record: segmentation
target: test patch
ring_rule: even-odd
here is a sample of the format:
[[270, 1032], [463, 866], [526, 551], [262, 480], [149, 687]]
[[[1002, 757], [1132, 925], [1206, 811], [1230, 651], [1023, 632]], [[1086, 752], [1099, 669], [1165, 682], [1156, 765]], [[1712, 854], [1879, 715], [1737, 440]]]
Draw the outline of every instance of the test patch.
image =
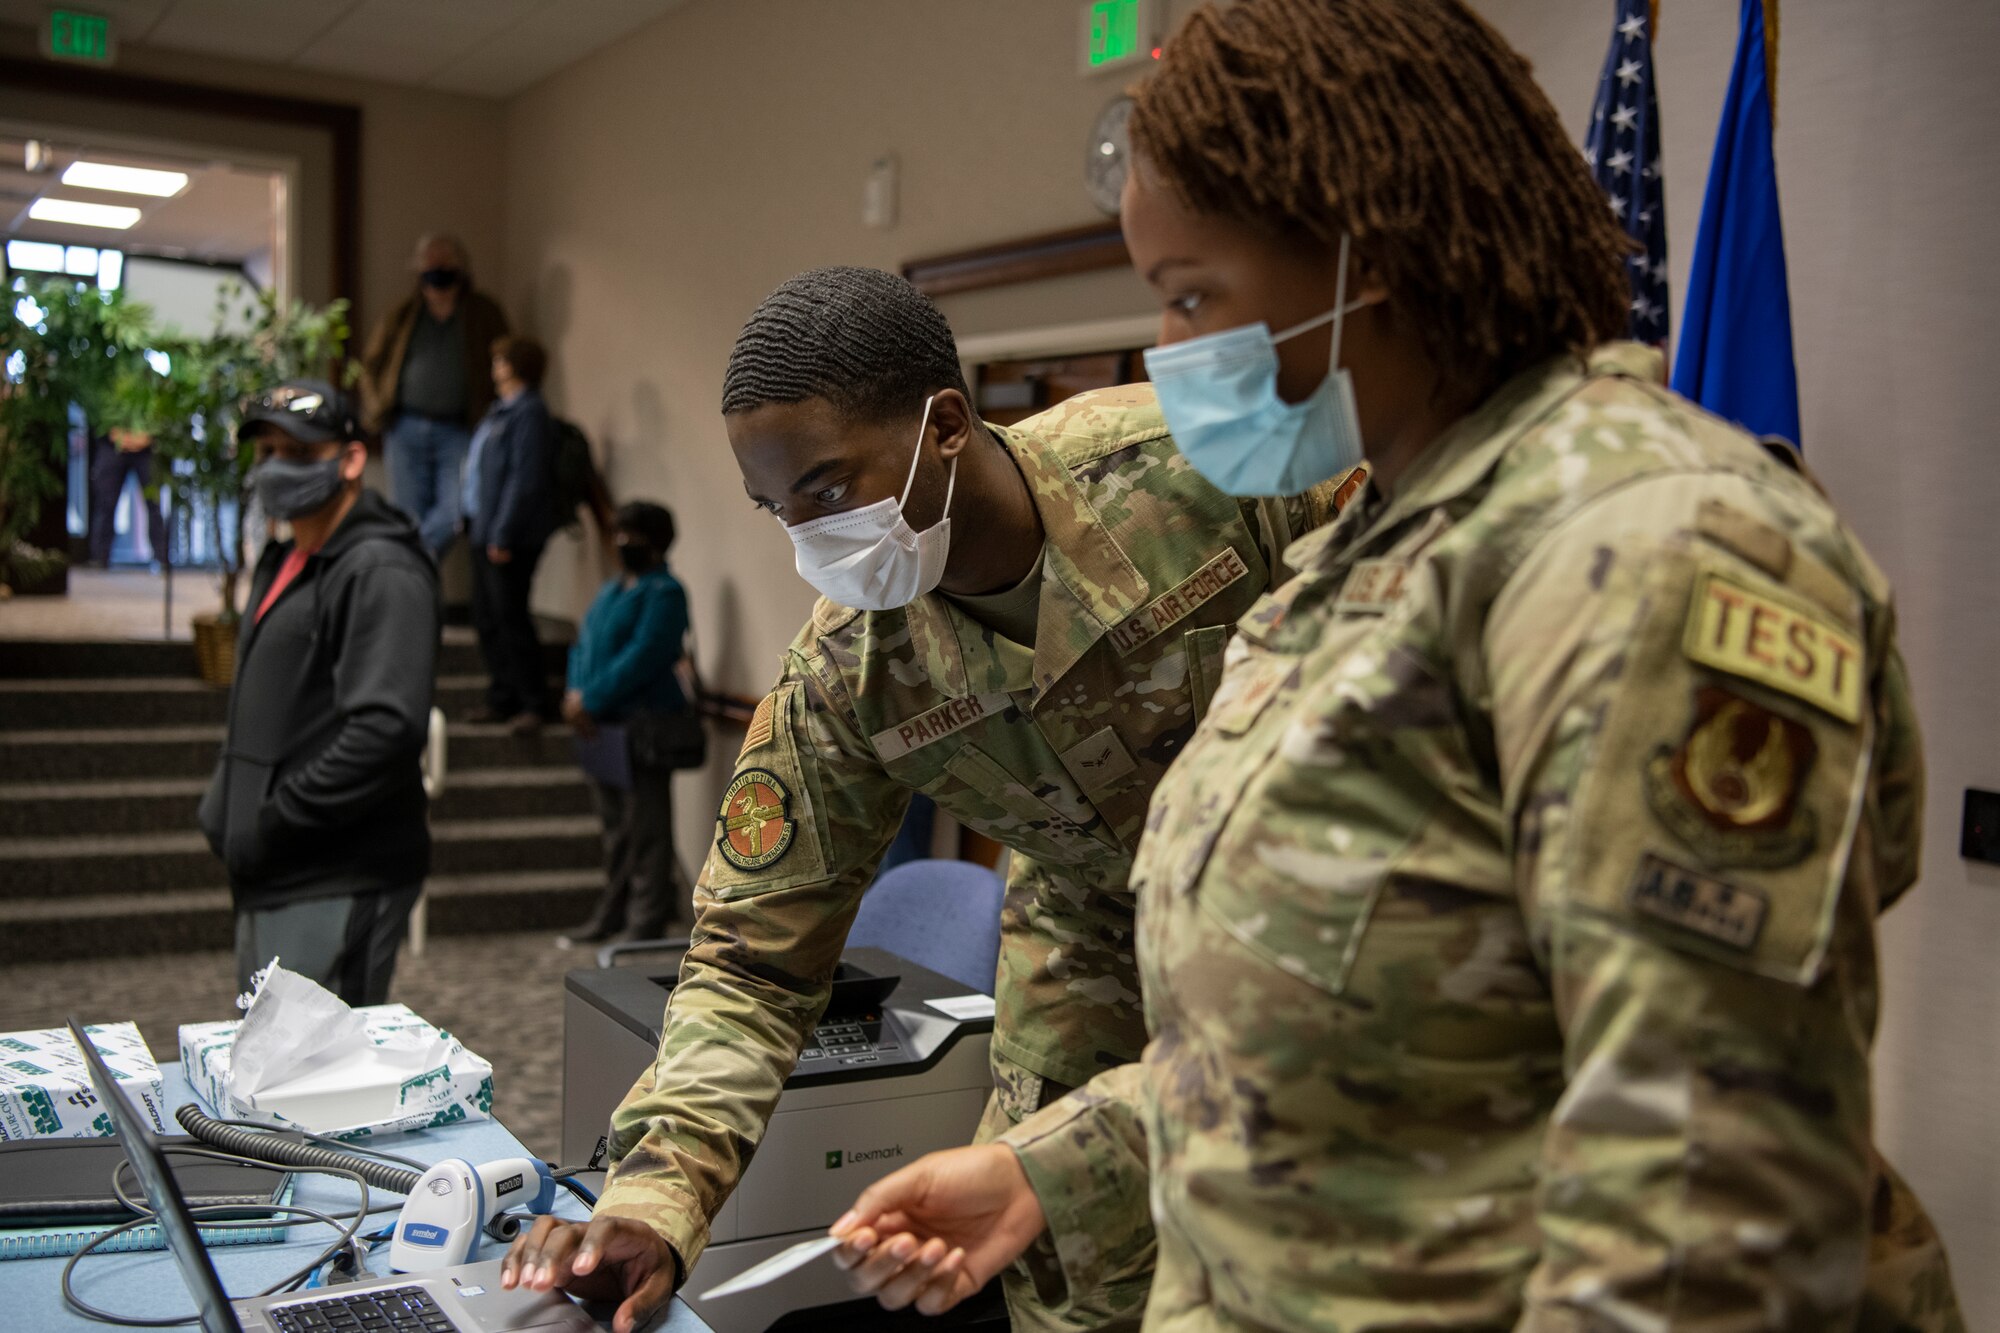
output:
[[1120, 656], [1129, 653], [1188, 616], [1250, 572], [1239, 552], [1230, 547], [1212, 559], [1195, 573], [1109, 630], [1108, 638]]
[[1794, 604], [1758, 592], [1723, 574], [1711, 571], [1699, 577], [1682, 640], [1685, 654], [1696, 662], [1791, 695], [1852, 724], [1861, 720], [1864, 664], [1861, 641], [1828, 619]]

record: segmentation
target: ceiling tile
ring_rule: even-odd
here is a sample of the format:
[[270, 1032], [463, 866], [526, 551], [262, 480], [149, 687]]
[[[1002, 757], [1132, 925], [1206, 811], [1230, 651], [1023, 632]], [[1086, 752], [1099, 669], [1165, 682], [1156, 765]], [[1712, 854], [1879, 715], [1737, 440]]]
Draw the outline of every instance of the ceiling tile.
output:
[[300, 55], [295, 63], [303, 67], [398, 83], [422, 83], [469, 50], [503, 32], [545, 4], [546, 0], [366, 0], [324, 31]]
[[545, 0], [539, 9], [496, 37], [476, 47], [430, 79], [431, 87], [494, 97], [510, 96], [680, 6], [686, 0]]
[[185, 0], [176, 0], [146, 36], [148, 44], [266, 62], [287, 62], [321, 32], [359, 4], [358, 0]]

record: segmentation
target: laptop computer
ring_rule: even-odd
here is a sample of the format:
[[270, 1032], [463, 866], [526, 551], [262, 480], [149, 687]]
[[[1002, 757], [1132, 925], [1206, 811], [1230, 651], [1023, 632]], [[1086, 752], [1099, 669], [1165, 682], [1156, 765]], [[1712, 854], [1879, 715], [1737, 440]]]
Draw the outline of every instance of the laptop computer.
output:
[[562, 1294], [500, 1290], [500, 1260], [393, 1277], [365, 1279], [315, 1291], [231, 1300], [224, 1289], [148, 1119], [134, 1107], [74, 1018], [67, 1025], [88, 1066], [95, 1090], [107, 1107], [119, 1139], [196, 1305], [202, 1333], [334, 1333], [342, 1329], [394, 1333], [581, 1333], [599, 1325]]

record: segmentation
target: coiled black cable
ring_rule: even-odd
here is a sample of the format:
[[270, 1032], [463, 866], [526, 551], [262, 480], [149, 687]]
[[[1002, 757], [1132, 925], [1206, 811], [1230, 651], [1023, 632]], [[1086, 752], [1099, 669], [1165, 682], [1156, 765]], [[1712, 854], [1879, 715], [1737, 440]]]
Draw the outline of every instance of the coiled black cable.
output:
[[388, 1192], [407, 1195], [414, 1189], [423, 1172], [403, 1168], [350, 1151], [320, 1146], [302, 1139], [319, 1137], [279, 1130], [246, 1128], [214, 1119], [189, 1102], [176, 1109], [176, 1120], [192, 1136], [222, 1150], [267, 1162], [306, 1169], [327, 1169], [358, 1174], [368, 1185]]

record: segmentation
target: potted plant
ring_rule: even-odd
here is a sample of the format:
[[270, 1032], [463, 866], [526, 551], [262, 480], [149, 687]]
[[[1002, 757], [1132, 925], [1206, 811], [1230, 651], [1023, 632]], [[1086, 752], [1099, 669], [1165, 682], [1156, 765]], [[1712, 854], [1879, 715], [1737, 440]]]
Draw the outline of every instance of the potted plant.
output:
[[72, 404], [81, 408], [92, 431], [107, 421], [116, 386], [137, 360], [151, 316], [147, 307], [126, 301], [119, 291], [102, 292], [92, 283], [68, 277], [19, 275], [13, 282], [0, 317], [0, 510], [0, 583], [17, 591], [65, 591], [67, 559], [60, 536], [41, 535], [41, 546], [30, 543], [49, 503], [64, 493]]
[[[156, 345], [166, 362], [132, 378], [127, 391], [154, 433], [156, 451], [167, 463], [159, 478], [178, 506], [192, 505], [207, 521], [218, 565], [221, 599], [219, 612], [194, 617], [195, 647], [202, 678], [226, 686], [233, 675], [235, 644], [240, 617], [236, 596], [245, 570], [250, 504], [245, 481], [253, 460], [234, 443], [242, 402], [253, 394], [286, 379], [326, 374], [340, 359], [348, 334], [344, 299], [318, 309], [301, 302], [282, 303], [272, 291], [250, 292], [233, 282], [219, 294], [215, 330], [205, 339], [163, 339]], [[240, 314], [239, 331], [231, 330], [232, 316]]]

